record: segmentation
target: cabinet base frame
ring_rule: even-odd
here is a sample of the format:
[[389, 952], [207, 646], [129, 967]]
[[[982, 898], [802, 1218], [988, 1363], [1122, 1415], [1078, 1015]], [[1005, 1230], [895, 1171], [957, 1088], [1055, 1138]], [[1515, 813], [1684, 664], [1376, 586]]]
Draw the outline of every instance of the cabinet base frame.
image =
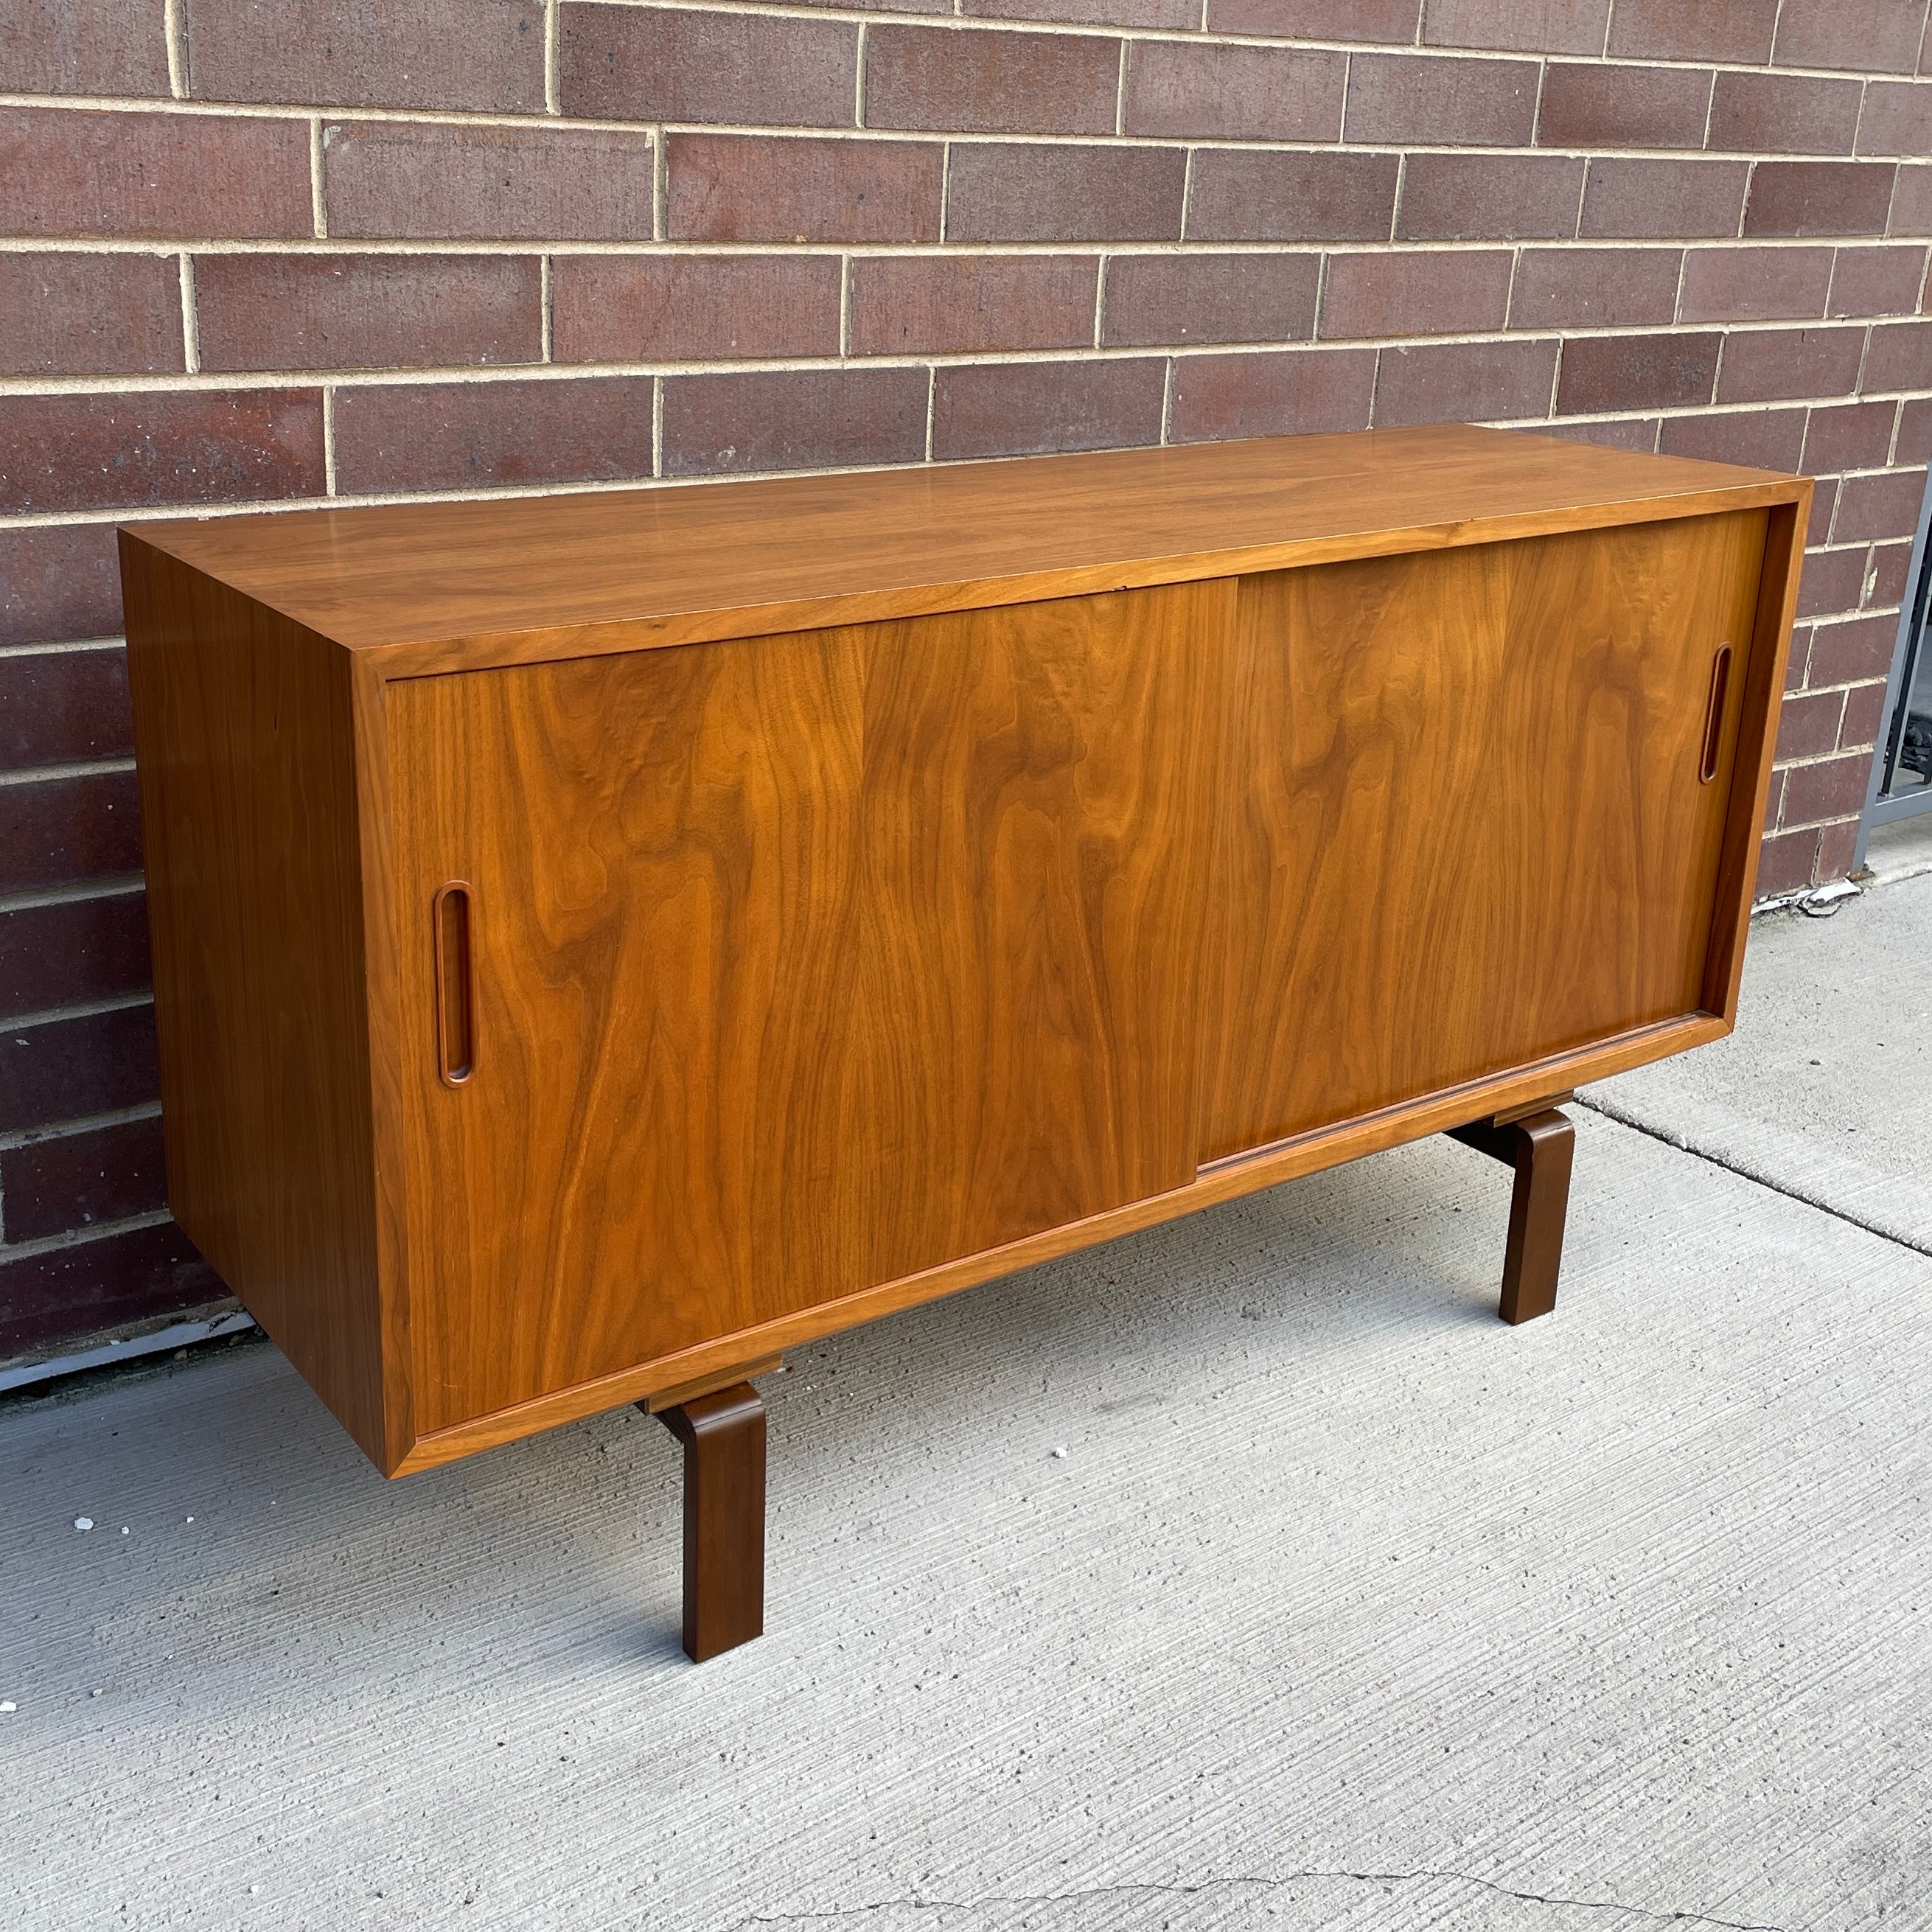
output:
[[1512, 1119], [1480, 1120], [1450, 1130], [1451, 1137], [1514, 1168], [1515, 1176], [1499, 1306], [1500, 1318], [1513, 1326], [1550, 1312], [1555, 1308], [1573, 1161], [1574, 1125], [1559, 1108], [1550, 1106]]

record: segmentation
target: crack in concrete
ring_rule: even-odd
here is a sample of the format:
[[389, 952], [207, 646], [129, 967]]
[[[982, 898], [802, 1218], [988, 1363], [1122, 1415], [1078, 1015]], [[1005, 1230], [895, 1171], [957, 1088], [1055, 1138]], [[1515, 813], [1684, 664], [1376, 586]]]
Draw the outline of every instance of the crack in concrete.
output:
[[986, 1894], [972, 1900], [953, 1900], [912, 1895], [820, 1912], [748, 1916], [734, 1922], [732, 1932], [750, 1927], [770, 1928], [830, 1923], [891, 1910], [972, 1912], [994, 1906], [1033, 1906], [1136, 1894], [1184, 1898], [1204, 1895], [1214, 1891], [1248, 1887], [1270, 1891], [1305, 1882], [1337, 1881], [1388, 1885], [1437, 1880], [1466, 1884], [1514, 1900], [1581, 1910], [1622, 1912], [1663, 1924], [1696, 1924], [1718, 1928], [1718, 1932], [1790, 1932], [1790, 1928], [1754, 1922], [1736, 1922], [1692, 1910], [1660, 1910], [1618, 1900], [1566, 1897], [1527, 1892], [1454, 1869], [1424, 1868], [1396, 1872], [1312, 1868], [1270, 1876], [1237, 1874], [1185, 1885], [1150, 1881], [1121, 1882], [1054, 1894]]
[[1652, 1126], [1646, 1121], [1601, 1100], [1578, 1094], [1572, 1103], [1667, 1146], [1766, 1189], [1786, 1198], [1812, 1208], [1912, 1252], [1932, 1258], [1932, 1243], [1922, 1242], [1862, 1217], [1814, 1193], [1807, 1192], [1772, 1175], [1691, 1142], [1684, 1136]]

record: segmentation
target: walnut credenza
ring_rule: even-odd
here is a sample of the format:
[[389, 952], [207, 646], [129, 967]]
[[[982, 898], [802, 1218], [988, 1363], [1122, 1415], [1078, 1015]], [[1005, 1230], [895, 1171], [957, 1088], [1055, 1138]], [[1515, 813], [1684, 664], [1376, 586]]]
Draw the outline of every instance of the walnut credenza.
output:
[[686, 1646], [702, 1656], [756, 1633], [761, 1616], [764, 1414], [749, 1381], [794, 1344], [1216, 1202], [1431, 1132], [1454, 1130], [1516, 1169], [1502, 1312], [1520, 1321], [1552, 1306], [1570, 1163], [1569, 1089], [1724, 1034], [1732, 1025], [1810, 486], [1804, 479], [1504, 433], [1448, 428], [650, 490], [141, 524], [122, 532], [172, 1208], [183, 1227], [381, 1470], [400, 1474], [627, 1401], [662, 1412], [686, 1443]]

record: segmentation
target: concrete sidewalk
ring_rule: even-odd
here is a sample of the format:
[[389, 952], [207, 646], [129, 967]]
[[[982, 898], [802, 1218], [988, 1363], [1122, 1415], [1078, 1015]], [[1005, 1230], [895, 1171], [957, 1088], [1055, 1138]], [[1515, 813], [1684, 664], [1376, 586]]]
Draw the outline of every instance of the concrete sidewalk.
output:
[[1737, 1040], [1602, 1090], [1580, 1113], [1576, 1193], [1558, 1313], [1515, 1332], [1493, 1319], [1508, 1178], [1478, 1156], [1438, 1138], [1052, 1265], [806, 1352], [772, 1382], [770, 1635], [700, 1670], [676, 1652], [677, 1461], [669, 1436], [632, 1413], [605, 1417], [393, 1486], [378, 1479], [271, 1348], [241, 1346], [79, 1399], [0, 1406], [0, 1922], [10, 1927], [864, 1928], [866, 1932], [1194, 1932], [1238, 1928], [1636, 1932], [1667, 1922], [1784, 1929], [1932, 1927], [1932, 1282], [1922, 1096], [1932, 1062], [1932, 877], [1883, 889], [1822, 922], [1780, 915], [1756, 931]]

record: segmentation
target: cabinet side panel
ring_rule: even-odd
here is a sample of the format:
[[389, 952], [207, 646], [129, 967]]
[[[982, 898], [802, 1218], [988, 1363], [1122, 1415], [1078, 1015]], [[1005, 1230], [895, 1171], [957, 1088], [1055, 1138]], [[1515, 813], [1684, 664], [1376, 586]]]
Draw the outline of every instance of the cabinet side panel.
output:
[[[1765, 538], [1766, 513], [1748, 512], [1273, 574], [1244, 582], [1242, 682], [1232, 720], [1232, 798], [1216, 872], [1226, 944], [1216, 1051], [1209, 1064], [1204, 1160], [1220, 1159], [1699, 1010]], [[1702, 776], [1717, 653], [1732, 652], [1712, 778]]]
[[367, 1454], [386, 1469], [399, 1459], [385, 1438], [361, 883], [348, 656], [336, 646], [124, 533], [121, 539], [134, 714], [143, 817], [170, 1207], [185, 1231]]

